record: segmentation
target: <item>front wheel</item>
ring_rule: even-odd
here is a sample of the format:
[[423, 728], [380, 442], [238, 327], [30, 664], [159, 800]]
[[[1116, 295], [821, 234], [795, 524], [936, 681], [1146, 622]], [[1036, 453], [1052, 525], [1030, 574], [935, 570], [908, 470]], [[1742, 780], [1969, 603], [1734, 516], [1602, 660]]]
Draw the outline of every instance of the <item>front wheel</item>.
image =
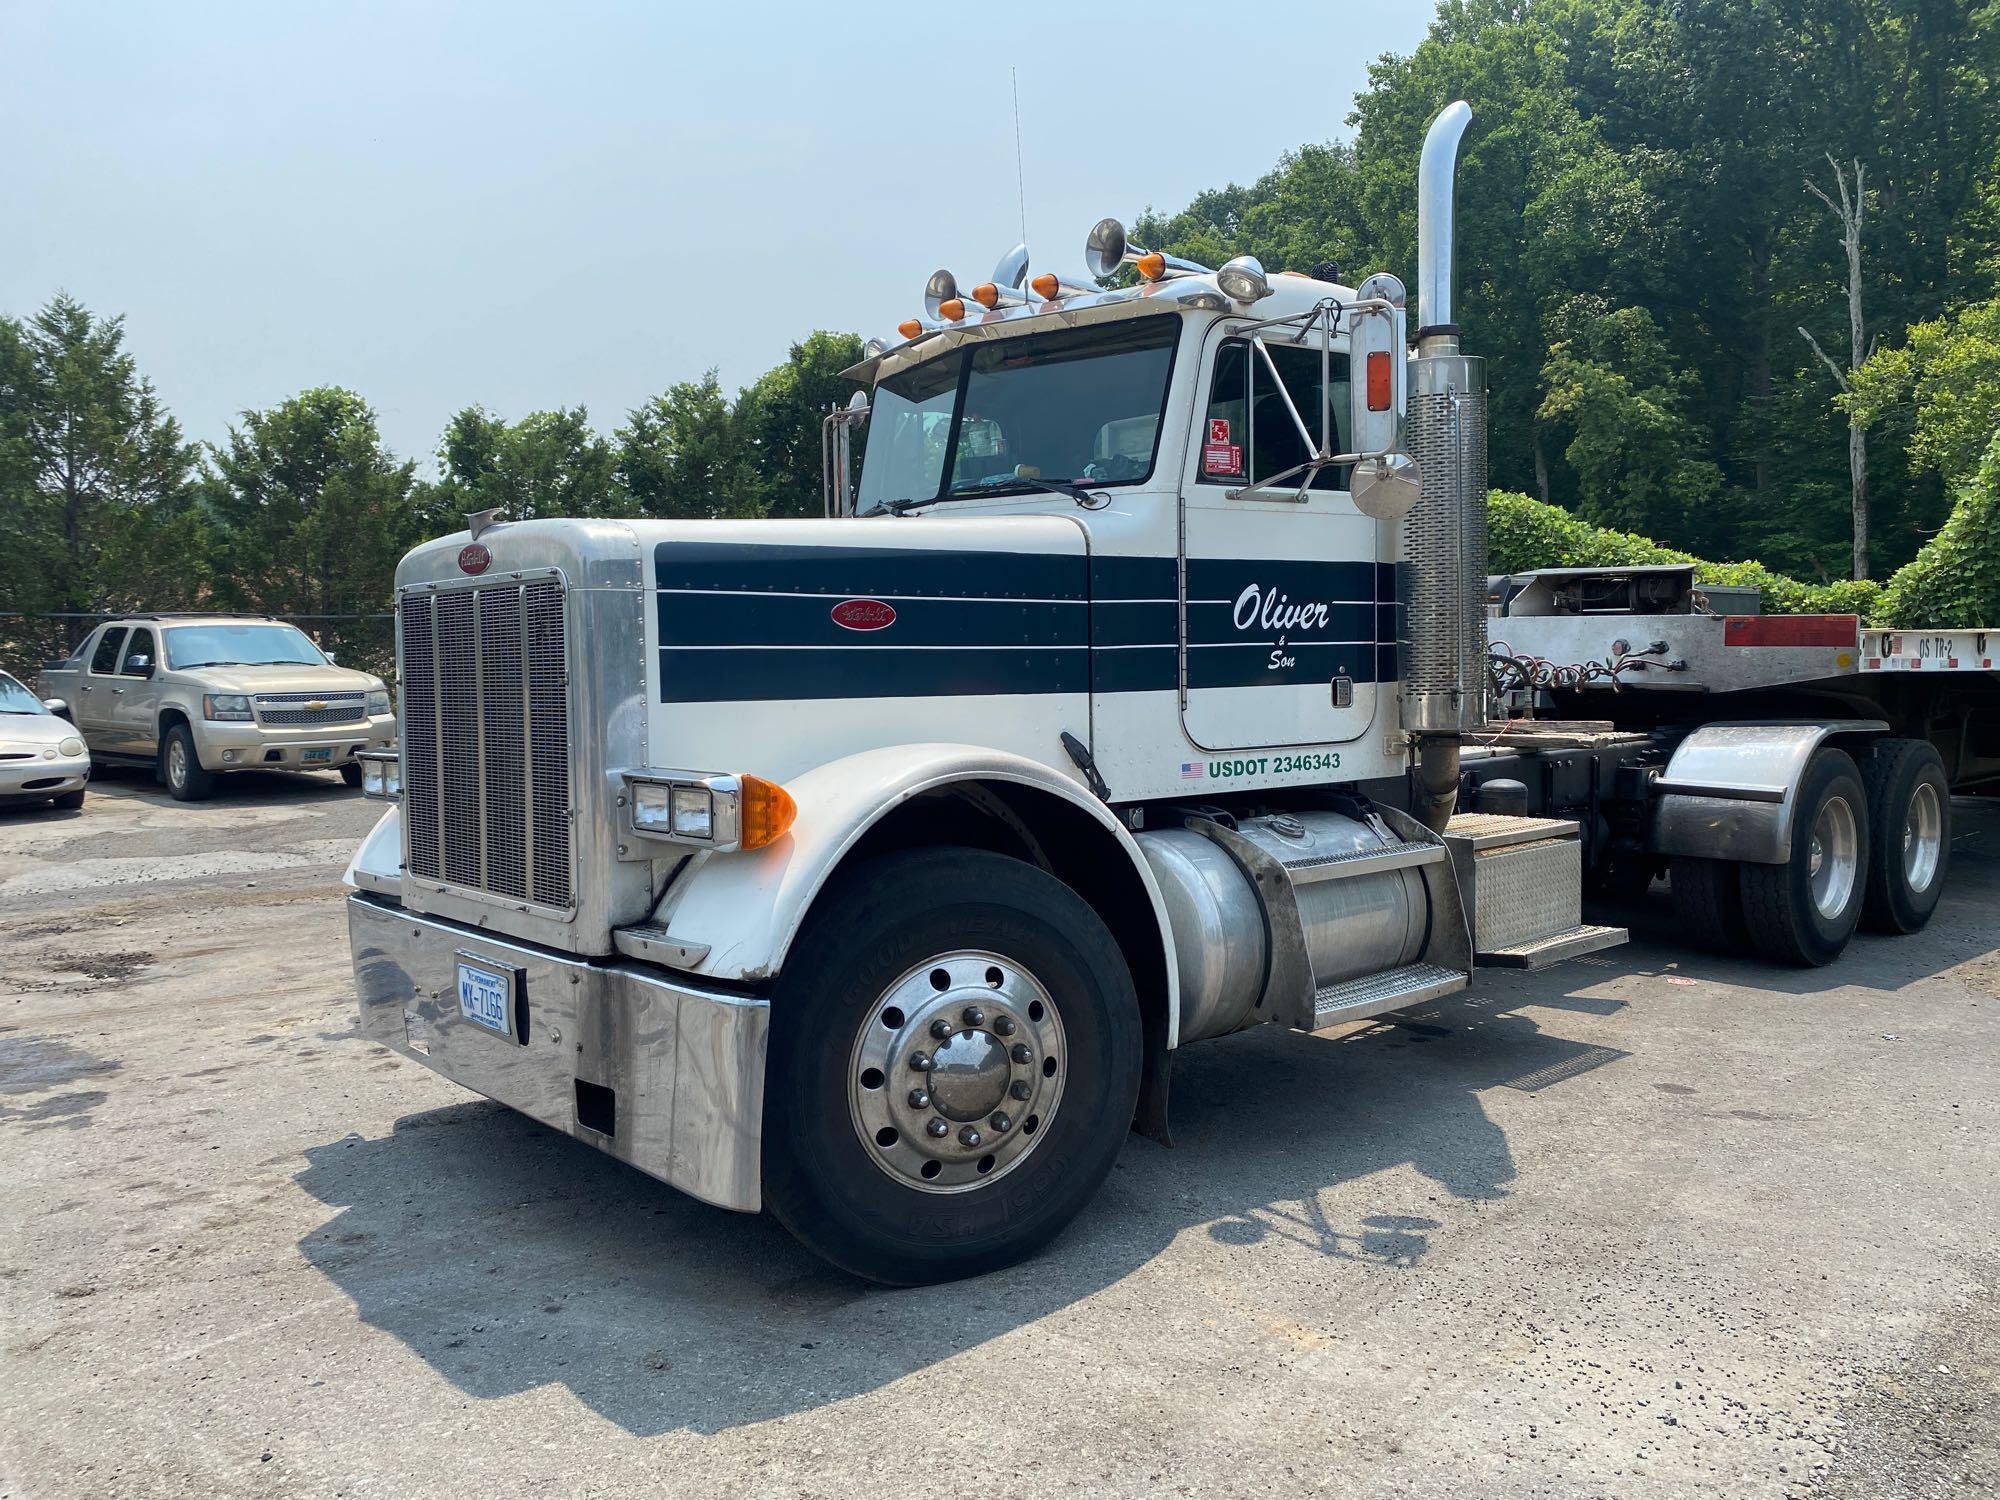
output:
[[359, 788], [362, 784], [363, 778], [361, 765], [356, 762], [351, 762], [340, 767], [339, 772], [342, 781], [348, 788]]
[[801, 932], [773, 1002], [764, 1117], [764, 1197], [775, 1214], [807, 1247], [850, 1272], [887, 1284], [923, 1284], [987, 1272], [1021, 1260], [1051, 1240], [1090, 1198], [1109, 1170], [1133, 1118], [1141, 1068], [1141, 1025], [1132, 980], [1115, 941], [1095, 912], [1067, 886], [1034, 866], [982, 851], [954, 848], [890, 854], [855, 870]]
[[1861, 916], [1870, 854], [1868, 804], [1861, 777], [1850, 755], [1836, 748], [1816, 751], [1800, 782], [1792, 821], [1790, 857], [1785, 865], [1745, 864], [1741, 866], [1743, 908], [1752, 942], [1767, 959], [1786, 964], [1821, 966], [1831, 963], [1844, 949]]

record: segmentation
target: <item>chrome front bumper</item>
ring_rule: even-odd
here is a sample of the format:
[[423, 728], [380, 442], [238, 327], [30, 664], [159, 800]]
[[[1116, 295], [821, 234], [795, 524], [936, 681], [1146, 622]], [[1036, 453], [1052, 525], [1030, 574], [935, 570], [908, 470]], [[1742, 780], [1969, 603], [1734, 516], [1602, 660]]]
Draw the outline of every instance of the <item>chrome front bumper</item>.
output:
[[[421, 1062], [447, 1078], [573, 1136], [712, 1204], [753, 1213], [761, 1207], [759, 1165], [768, 1001], [695, 988], [636, 963], [594, 964], [408, 911], [377, 896], [356, 892], [347, 901], [362, 1036]], [[457, 1002], [457, 960], [460, 953], [486, 966], [515, 970], [526, 999], [526, 1043], [518, 1043], [463, 1018]]]
[[[351, 762], [357, 749], [388, 749], [395, 741], [394, 716], [379, 716], [340, 726], [298, 727], [283, 726], [267, 727], [257, 723], [205, 720], [197, 736], [197, 755], [203, 768], [210, 771], [268, 768], [289, 769], [334, 769]], [[305, 763], [302, 752], [308, 749], [330, 748], [333, 752], [327, 760]]]

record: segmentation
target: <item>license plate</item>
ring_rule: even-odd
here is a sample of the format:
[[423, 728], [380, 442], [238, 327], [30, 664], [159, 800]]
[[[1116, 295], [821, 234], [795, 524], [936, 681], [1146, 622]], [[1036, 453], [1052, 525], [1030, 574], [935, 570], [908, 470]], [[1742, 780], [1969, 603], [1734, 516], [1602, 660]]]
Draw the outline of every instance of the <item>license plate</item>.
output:
[[332, 747], [306, 748], [301, 753], [301, 762], [306, 764], [330, 763], [333, 752]]
[[457, 964], [457, 980], [460, 1011], [465, 1018], [496, 1033], [510, 1038], [514, 1036], [512, 975], [486, 969], [462, 961]]

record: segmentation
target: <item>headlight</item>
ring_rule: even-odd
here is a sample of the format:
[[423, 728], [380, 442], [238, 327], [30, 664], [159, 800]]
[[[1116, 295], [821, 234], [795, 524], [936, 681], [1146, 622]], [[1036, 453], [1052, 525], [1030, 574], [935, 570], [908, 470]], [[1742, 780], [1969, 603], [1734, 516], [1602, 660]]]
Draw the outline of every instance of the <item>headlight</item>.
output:
[[362, 769], [362, 789], [366, 797], [394, 801], [400, 799], [400, 752], [364, 752], [356, 757]]
[[388, 716], [392, 711], [391, 698], [387, 689], [368, 691], [366, 698], [366, 714], [370, 717]]
[[253, 718], [249, 696], [240, 694], [203, 694], [203, 710], [205, 719], [218, 722], [248, 722]]
[[796, 816], [796, 804], [784, 787], [751, 775], [643, 771], [625, 773], [632, 831], [644, 837], [703, 846], [722, 852], [761, 848], [788, 832]]
[[86, 748], [84, 741], [78, 737], [72, 736], [60, 741], [59, 750], [63, 756], [76, 757], [85, 754]]

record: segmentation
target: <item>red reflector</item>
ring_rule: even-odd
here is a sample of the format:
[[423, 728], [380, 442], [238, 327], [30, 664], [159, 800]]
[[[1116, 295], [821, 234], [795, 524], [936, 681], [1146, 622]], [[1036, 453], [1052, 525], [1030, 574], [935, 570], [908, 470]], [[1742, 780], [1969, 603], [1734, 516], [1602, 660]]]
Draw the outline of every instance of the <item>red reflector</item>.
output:
[[1731, 616], [1724, 620], [1724, 645], [1744, 647], [1858, 647], [1858, 615], [1780, 615], [1775, 616]]
[[1377, 351], [1368, 353], [1366, 360], [1366, 384], [1367, 406], [1370, 411], [1388, 411], [1392, 404], [1392, 371], [1389, 352]]

